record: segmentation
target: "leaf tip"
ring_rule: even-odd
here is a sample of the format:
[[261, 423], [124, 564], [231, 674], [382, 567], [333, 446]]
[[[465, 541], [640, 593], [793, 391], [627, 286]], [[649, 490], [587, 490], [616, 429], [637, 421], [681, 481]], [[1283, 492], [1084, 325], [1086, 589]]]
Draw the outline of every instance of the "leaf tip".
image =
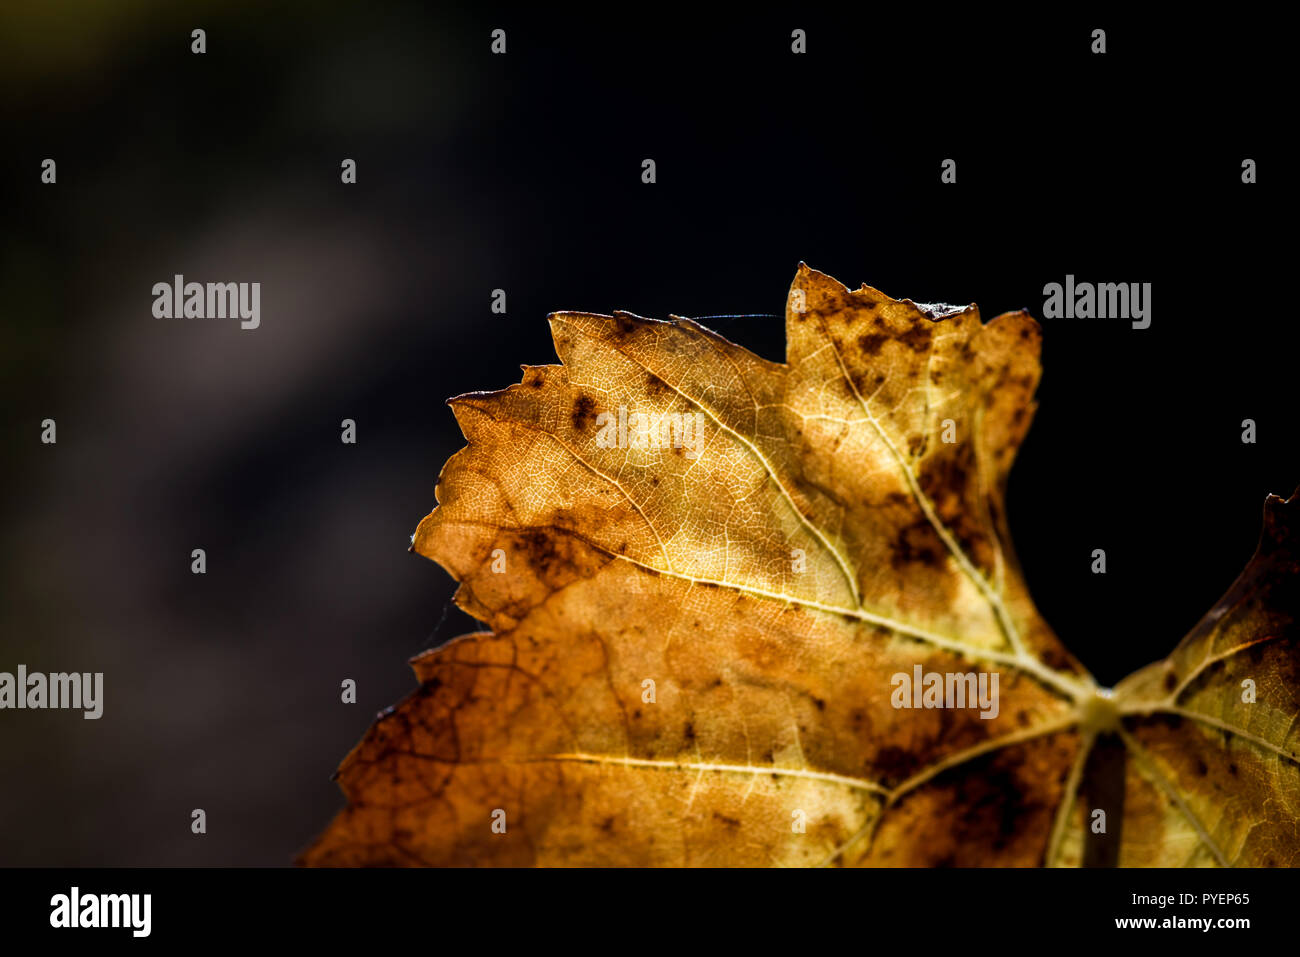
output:
[[1261, 538], [1261, 547], [1265, 544], [1275, 547], [1287, 544], [1296, 534], [1297, 515], [1300, 511], [1300, 507], [1296, 504], [1300, 496], [1300, 485], [1286, 499], [1272, 492], [1265, 498], [1263, 528]]

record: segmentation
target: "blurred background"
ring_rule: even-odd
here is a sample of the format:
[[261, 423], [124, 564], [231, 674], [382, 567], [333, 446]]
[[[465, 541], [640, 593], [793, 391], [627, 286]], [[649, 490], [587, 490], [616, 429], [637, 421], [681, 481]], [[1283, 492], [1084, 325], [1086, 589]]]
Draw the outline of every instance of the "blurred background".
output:
[[[784, 296], [798, 261], [900, 298], [980, 304], [985, 318], [1025, 306], [1041, 318], [1045, 282], [1153, 282], [1153, 327], [1136, 332], [1123, 320], [1048, 320], [1039, 414], [1012, 476], [1008, 506], [1017, 549], [1039, 607], [1069, 646], [1107, 684], [1168, 651], [1224, 591], [1254, 550], [1265, 493], [1290, 493], [1300, 479], [1293, 382], [1300, 338], [1290, 302], [1279, 106], [1282, 31], [1266, 22], [1143, 26], [1111, 15], [1007, 23], [916, 14], [833, 16], [807, 9], [727, 19], [651, 6], [591, 17], [458, 11], [428, 4], [8, 3], [0, 16], [0, 398], [0, 670], [104, 672], [104, 718], [86, 722], [75, 712], [0, 711], [0, 865], [285, 865], [343, 803], [329, 775], [375, 715], [415, 688], [406, 658], [475, 627], [452, 605], [450, 576], [406, 549], [447, 457], [463, 444], [445, 398], [518, 382], [518, 364], [555, 361], [544, 316], [559, 308], [649, 315], [775, 314], [705, 322], [770, 359], [782, 358]], [[153, 318], [151, 286], [179, 272], [194, 281], [260, 281], [262, 325]], [[190, 809], [206, 809], [208, 835], [190, 834]], [[1091, 575], [1091, 549], [1106, 548], [1109, 574]], [[1108, 29], [1108, 54], [1088, 52], [1095, 26]], [[1258, 161], [1259, 184], [1240, 184], [1244, 157]], [[40, 444], [42, 419], [57, 420], [58, 445]], [[940, 184], [940, 162], [957, 159], [958, 184]], [[206, 549], [207, 575], [190, 574], [191, 549]], [[341, 419], [356, 419], [358, 444], [340, 443]], [[1258, 445], [1241, 444], [1241, 419], [1257, 421]], [[507, 55], [490, 54], [490, 32], [507, 30]], [[40, 184], [40, 162], [57, 160], [57, 185]], [[808, 54], [790, 54], [794, 27], [807, 30]], [[489, 312], [494, 288], [507, 290], [507, 316]], [[357, 185], [339, 182], [343, 158], [357, 161]], [[192, 29], [206, 29], [207, 54], [190, 54]], [[358, 704], [339, 702], [343, 679], [357, 681]], [[658, 183], [641, 184], [642, 159], [656, 160]]]

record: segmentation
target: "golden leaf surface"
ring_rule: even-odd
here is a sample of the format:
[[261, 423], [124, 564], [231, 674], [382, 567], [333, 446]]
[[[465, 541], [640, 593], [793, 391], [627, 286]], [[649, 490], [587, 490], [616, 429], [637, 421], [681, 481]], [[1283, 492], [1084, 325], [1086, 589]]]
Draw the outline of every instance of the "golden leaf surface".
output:
[[[378, 719], [338, 771], [348, 805], [300, 859], [307, 865], [1071, 865], [1096, 860], [1092, 794], [1109, 794], [1108, 861], [1127, 865], [1300, 864], [1295, 505], [1270, 496], [1260, 551], [1227, 595], [1169, 657], [1104, 692], [1036, 612], [1011, 548], [1003, 505], [1007, 474], [1033, 415], [1042, 330], [1026, 312], [1004, 314], [983, 326], [977, 309], [898, 302], [867, 286], [855, 291], [801, 264], [786, 304], [787, 362], [772, 364], [690, 320], [561, 313], [549, 317], [560, 364], [527, 368], [519, 385], [450, 400], [469, 445], [447, 461], [437, 486], [438, 507], [418, 525], [412, 549], [440, 563], [460, 582], [456, 603], [489, 627], [413, 659], [420, 690]], [[1092, 786], [1094, 742], [1119, 738], [1127, 754], [1112, 792]], [[949, 707], [915, 707], [898, 679], [945, 675]]]

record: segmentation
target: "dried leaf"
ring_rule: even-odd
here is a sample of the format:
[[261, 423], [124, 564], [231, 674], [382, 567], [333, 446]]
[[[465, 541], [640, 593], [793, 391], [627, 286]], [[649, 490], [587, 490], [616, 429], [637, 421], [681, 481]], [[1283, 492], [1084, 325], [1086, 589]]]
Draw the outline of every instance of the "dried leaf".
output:
[[[1011, 549], [1003, 504], [1007, 472], [1033, 417], [1041, 328], [1023, 311], [981, 325], [978, 310], [893, 300], [868, 286], [856, 291], [801, 265], [787, 301], [787, 362], [769, 363], [690, 320], [562, 313], [549, 317], [561, 365], [526, 367], [519, 385], [451, 400], [469, 446], [450, 458], [438, 482], [438, 507], [418, 525], [412, 548], [442, 564], [460, 583], [457, 604], [490, 627], [414, 659], [420, 690], [378, 720], [339, 770], [348, 805], [301, 858], [309, 865], [1022, 865], [1091, 863], [1293, 865], [1300, 853], [1294, 504], [1270, 496], [1261, 548], [1230, 592], [1168, 658], [1103, 692], [1036, 612]], [[918, 674], [971, 675], [943, 687], [954, 707], [924, 707], [901, 688]], [[1117, 734], [1128, 756], [1117, 765], [1096, 759]], [[1106, 834], [1093, 834], [1094, 810], [1107, 811]], [[1255, 703], [1242, 701], [1245, 679], [1254, 680]]]

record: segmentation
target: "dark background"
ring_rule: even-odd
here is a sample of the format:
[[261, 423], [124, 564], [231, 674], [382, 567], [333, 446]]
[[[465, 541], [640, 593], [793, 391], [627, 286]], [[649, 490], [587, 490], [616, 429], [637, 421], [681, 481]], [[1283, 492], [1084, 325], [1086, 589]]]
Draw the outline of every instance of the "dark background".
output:
[[[460, 12], [424, 4], [182, 4], [140, 1], [37, 4], [0, 13], [0, 197], [4, 211], [0, 251], [0, 670], [104, 671], [105, 717], [95, 722], [65, 711], [0, 713], [0, 865], [285, 865], [342, 804], [329, 774], [380, 710], [414, 688], [406, 658], [474, 627], [449, 601], [454, 582], [438, 567], [406, 551], [415, 523], [432, 508], [438, 468], [463, 443], [444, 398], [519, 381], [518, 364], [555, 361], [544, 316], [559, 308], [648, 315], [780, 314], [797, 262], [916, 301], [979, 302], [985, 319], [1023, 306], [1041, 318], [1045, 282], [1152, 282], [1153, 326], [1140, 332], [1123, 320], [1047, 320], [1039, 414], [1010, 479], [1009, 521], [1031, 589], [1047, 621], [1105, 684], [1166, 653], [1224, 591], [1254, 550], [1265, 493], [1289, 494], [1300, 478], [1292, 400], [1297, 349], [1285, 178], [1282, 27], [1256, 12], [1177, 25], [1138, 23], [1099, 9], [1082, 18], [955, 19], [918, 4], [903, 15], [820, 13], [803, 4], [772, 14], [712, 18], [693, 8], [611, 6], [598, 16]], [[153, 318], [151, 285], [178, 272], [193, 280], [262, 282], [262, 326]], [[784, 354], [779, 317], [706, 322], [773, 360]], [[340, 419], [358, 421], [358, 445], [339, 443]], [[508, 55], [489, 54], [492, 28], [507, 29]], [[1090, 574], [1091, 549], [1106, 548], [1109, 574]], [[339, 183], [342, 158], [358, 161], [358, 185]], [[490, 291], [507, 290], [508, 316], [490, 314]], [[43, 158], [58, 160], [58, 185], [38, 181]], [[44, 417], [58, 420], [58, 445], [38, 441]], [[1089, 53], [1092, 28], [1107, 29], [1108, 54]], [[342, 679], [358, 681], [359, 704], [339, 703]], [[792, 28], [808, 31], [808, 54], [790, 54]], [[189, 53], [192, 28], [207, 29], [207, 54]], [[957, 159], [958, 184], [940, 184], [940, 162]], [[189, 573], [194, 547], [207, 549], [208, 574]], [[1240, 421], [1256, 419], [1259, 444], [1242, 445]], [[207, 836], [189, 832], [194, 807], [207, 810]], [[1259, 163], [1258, 185], [1239, 182], [1245, 157]], [[645, 157], [657, 160], [658, 183], [640, 183]]]

